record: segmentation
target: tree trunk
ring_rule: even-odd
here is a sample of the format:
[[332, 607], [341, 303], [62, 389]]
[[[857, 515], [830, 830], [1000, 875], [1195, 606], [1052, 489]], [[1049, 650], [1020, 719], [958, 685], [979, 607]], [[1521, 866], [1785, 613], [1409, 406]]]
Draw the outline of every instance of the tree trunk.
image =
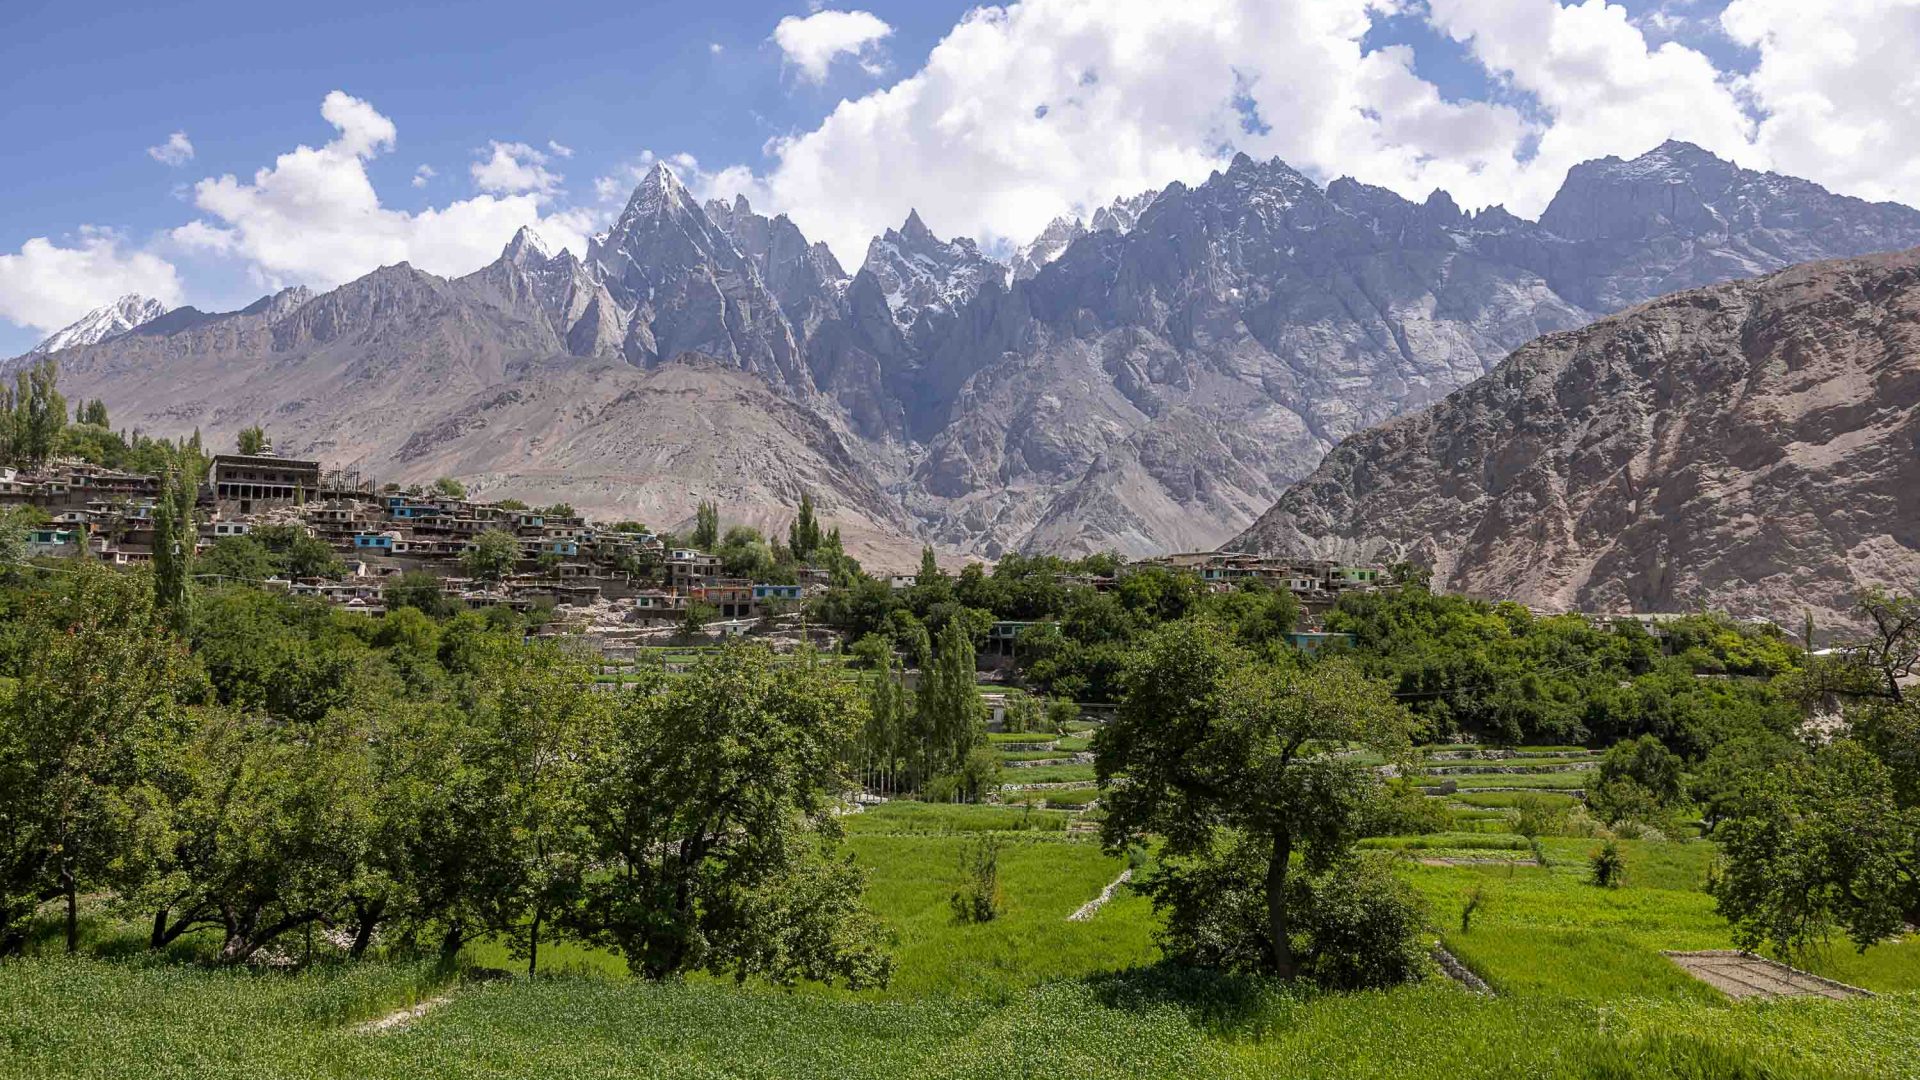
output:
[[385, 900], [371, 902], [364, 906], [356, 905], [357, 924], [354, 938], [349, 950], [349, 959], [359, 959], [369, 946], [375, 929], [385, 907]]
[[1290, 869], [1291, 833], [1282, 829], [1274, 834], [1272, 854], [1266, 878], [1268, 932], [1272, 965], [1275, 975], [1290, 981], [1298, 975], [1297, 966], [1291, 945], [1289, 913], [1287, 907], [1286, 887]]
[[70, 867], [63, 869], [61, 875], [61, 886], [65, 901], [65, 936], [66, 952], [70, 955], [77, 953], [78, 943], [77, 914], [77, 880]]
[[539, 943], [539, 935], [542, 911], [536, 907], [530, 929], [529, 944], [529, 951], [528, 976], [532, 978], [536, 974]]
[[171, 939], [167, 936], [169, 908], [162, 907], [156, 910], [153, 920], [149, 944], [150, 950], [158, 950], [165, 946]]

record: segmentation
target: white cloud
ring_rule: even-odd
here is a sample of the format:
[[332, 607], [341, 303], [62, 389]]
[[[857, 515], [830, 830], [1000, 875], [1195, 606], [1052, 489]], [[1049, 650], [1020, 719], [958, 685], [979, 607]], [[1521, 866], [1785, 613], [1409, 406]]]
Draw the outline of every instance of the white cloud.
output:
[[1065, 208], [1083, 209], [1175, 179], [1200, 181], [1237, 147], [1329, 176], [1348, 173], [1411, 190], [1472, 179], [1500, 164], [1525, 137], [1522, 118], [1504, 105], [1450, 103], [1412, 73], [1406, 49], [1361, 51], [1377, 5], [1366, 0], [1192, 0], [1175, 5], [1144, 0], [1028, 0], [1017, 5], [973, 10], [933, 49], [923, 69], [887, 88], [839, 104], [816, 129], [772, 143], [773, 166], [760, 177], [770, 209], [786, 209], [809, 234], [828, 241], [843, 260], [858, 263], [869, 237], [918, 208], [937, 233], [974, 235], [986, 242], [1025, 242]]
[[546, 212], [549, 195], [539, 189], [507, 194], [485, 194], [414, 214], [383, 207], [367, 173], [366, 162], [397, 141], [395, 125], [368, 103], [335, 90], [323, 101], [322, 114], [336, 129], [336, 138], [320, 147], [296, 146], [244, 182], [231, 175], [201, 180], [195, 187], [195, 203], [207, 216], [172, 230], [171, 239], [187, 248], [245, 259], [259, 284], [270, 287], [297, 282], [328, 288], [385, 265], [405, 261], [429, 272], [445, 275], [464, 274], [492, 260], [519, 226], [534, 225], [550, 243], [582, 253], [594, 216], [581, 211]]
[[180, 166], [193, 159], [195, 152], [193, 145], [184, 131], [174, 131], [164, 143], [146, 148], [146, 152], [150, 158], [168, 166]]
[[550, 195], [558, 190], [563, 177], [544, 168], [550, 159], [548, 155], [524, 143], [491, 141], [489, 155], [471, 165], [470, 170], [476, 186], [484, 191], [505, 194], [528, 192]]
[[[1720, 21], [1727, 36], [1758, 51], [1760, 63], [1748, 78], [1721, 72], [1706, 54], [1670, 37], [1691, 17], [1688, 38], [1707, 32], [1690, 3], [1674, 0], [1638, 17], [1608, 0], [1275, 0], [1027, 0], [970, 11], [935, 48], [920, 71], [837, 107], [817, 127], [771, 141], [768, 167], [702, 173], [709, 187], [749, 190], [766, 210], [785, 210], [847, 262], [858, 262], [870, 237], [917, 207], [937, 233], [974, 236], [989, 244], [1024, 242], [1064, 209], [1085, 211], [1118, 195], [1204, 177], [1236, 150], [1283, 159], [1323, 181], [1346, 173], [1417, 199], [1439, 186], [1470, 208], [1500, 203], [1529, 216], [1542, 210], [1574, 163], [1611, 154], [1632, 157], [1671, 137], [1688, 140], [1750, 168], [1779, 168], [1854, 194], [1920, 200], [1920, 71], [1906, 59], [1920, 52], [1920, 3], [1915, 0], [1733, 0]], [[1413, 50], [1404, 46], [1362, 49], [1364, 37], [1382, 14], [1416, 15], [1461, 44], [1504, 90], [1492, 101], [1451, 101], [1415, 71]], [[836, 53], [818, 52], [801, 74], [818, 77]]]
[[718, 42], [709, 42], [708, 49], [710, 54], [716, 56], [721, 55], [724, 51], [724, 46]]
[[128, 293], [140, 293], [173, 306], [180, 302], [183, 292], [177, 272], [169, 262], [151, 252], [127, 249], [121, 237], [111, 230], [83, 225], [71, 246], [63, 246], [43, 237], [29, 238], [18, 253], [0, 254], [0, 319], [49, 333], [71, 323], [90, 311]]
[[1721, 25], [1734, 40], [1758, 51], [1759, 64], [1736, 85], [1765, 116], [1758, 129], [1757, 149], [1775, 170], [1811, 178], [1847, 194], [1920, 203], [1920, 68], [1913, 60], [1920, 52], [1920, 4], [1910, 0], [1828, 0], [1815, 4], [1762, 0], [1733, 0], [1721, 15]]
[[1549, 0], [1429, 0], [1430, 17], [1435, 27], [1461, 41], [1486, 68], [1535, 100], [1545, 117], [1534, 128], [1537, 152], [1525, 161], [1504, 160], [1469, 197], [1473, 202], [1503, 199], [1522, 213], [1538, 212], [1552, 196], [1570, 166], [1594, 157], [1637, 154], [1671, 137], [1687, 140], [1744, 165], [1763, 164], [1752, 147], [1753, 124], [1728, 82], [1703, 53], [1674, 42], [1652, 45], [1624, 7], [1601, 0], [1565, 5]]
[[787, 61], [795, 66], [803, 79], [817, 83], [824, 81], [834, 60], [843, 55], [857, 57], [866, 71], [876, 74], [884, 70], [878, 51], [878, 44], [893, 33], [893, 27], [868, 11], [821, 10], [804, 17], [789, 16], [782, 19], [775, 28], [773, 39], [781, 49]]
[[410, 184], [416, 188], [424, 188], [432, 178], [438, 174], [429, 164], [422, 164], [417, 167]]
[[572, 157], [574, 152], [571, 147], [561, 144], [554, 140], [549, 140], [547, 144], [549, 152], [555, 156], [563, 159]]

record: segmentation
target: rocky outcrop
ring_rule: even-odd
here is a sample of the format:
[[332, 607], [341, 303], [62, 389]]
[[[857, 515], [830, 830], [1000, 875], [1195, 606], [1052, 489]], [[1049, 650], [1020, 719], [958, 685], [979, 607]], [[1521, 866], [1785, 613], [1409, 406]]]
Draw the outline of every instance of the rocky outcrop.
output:
[[1564, 610], [1667, 612], [1709, 608], [1793, 624], [1807, 610], [1829, 623], [1848, 620], [1856, 594], [1867, 584], [1910, 586], [1920, 575], [1920, 255], [1916, 252], [1810, 264], [1769, 276], [1670, 295], [1576, 331], [1545, 336], [1435, 407], [1348, 438], [1232, 544], [1241, 549], [1338, 558], [1407, 559], [1431, 566], [1438, 587]]

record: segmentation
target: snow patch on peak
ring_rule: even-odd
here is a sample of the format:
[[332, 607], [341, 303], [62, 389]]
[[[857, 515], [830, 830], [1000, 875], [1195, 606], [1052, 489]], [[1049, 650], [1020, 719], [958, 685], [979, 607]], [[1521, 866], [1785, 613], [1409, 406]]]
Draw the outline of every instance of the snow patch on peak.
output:
[[156, 299], [128, 293], [111, 303], [89, 312], [80, 319], [49, 336], [26, 354], [30, 356], [48, 354], [62, 349], [96, 344], [121, 335], [167, 312], [167, 306]]

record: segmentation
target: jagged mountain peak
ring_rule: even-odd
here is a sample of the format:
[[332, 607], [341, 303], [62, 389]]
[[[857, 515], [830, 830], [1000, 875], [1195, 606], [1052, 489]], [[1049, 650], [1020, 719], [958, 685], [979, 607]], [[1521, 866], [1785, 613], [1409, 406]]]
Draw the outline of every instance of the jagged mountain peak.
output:
[[137, 294], [125, 294], [111, 303], [92, 310], [73, 323], [51, 334], [26, 354], [32, 356], [54, 352], [61, 349], [97, 344], [122, 334], [167, 312], [169, 308], [160, 301]]
[[502, 252], [502, 259], [517, 266], [542, 265], [553, 257], [544, 240], [529, 226], [521, 226]]
[[935, 243], [939, 242], [931, 230], [925, 223], [917, 209], [910, 209], [909, 214], [899, 231], [899, 235], [907, 239], [918, 242]]
[[640, 219], [656, 217], [672, 212], [696, 209], [689, 192], [676, 175], [664, 162], [657, 162], [645, 175], [635, 189], [614, 231], [617, 232]]

